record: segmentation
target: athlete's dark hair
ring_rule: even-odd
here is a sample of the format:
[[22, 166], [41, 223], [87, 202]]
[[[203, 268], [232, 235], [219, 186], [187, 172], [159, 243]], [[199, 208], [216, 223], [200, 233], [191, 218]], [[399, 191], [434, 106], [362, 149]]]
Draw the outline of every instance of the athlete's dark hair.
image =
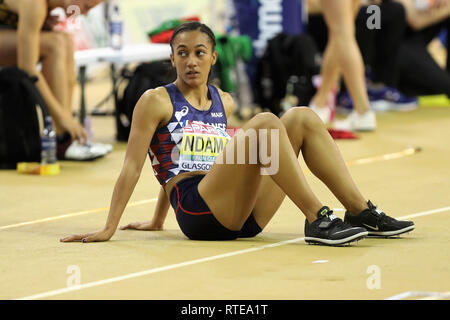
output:
[[175, 29], [170, 40], [170, 44], [172, 52], [173, 54], [173, 44], [175, 39], [178, 34], [189, 31], [194, 31], [198, 30], [206, 34], [208, 37], [212, 45], [212, 51], [214, 52], [216, 45], [216, 39], [214, 34], [212, 30], [206, 25], [202, 23], [195, 21], [190, 21], [182, 24]]

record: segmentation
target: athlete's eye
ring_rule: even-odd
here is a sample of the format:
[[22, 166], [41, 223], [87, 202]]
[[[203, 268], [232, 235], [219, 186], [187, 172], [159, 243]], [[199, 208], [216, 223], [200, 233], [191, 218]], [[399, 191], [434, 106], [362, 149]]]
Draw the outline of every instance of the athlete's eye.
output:
[[199, 50], [198, 52], [197, 50], [197, 55], [202, 56], [206, 54], [203, 50]]
[[187, 56], [187, 52], [185, 51], [180, 51], [179, 50], [178, 55], [183, 57]]

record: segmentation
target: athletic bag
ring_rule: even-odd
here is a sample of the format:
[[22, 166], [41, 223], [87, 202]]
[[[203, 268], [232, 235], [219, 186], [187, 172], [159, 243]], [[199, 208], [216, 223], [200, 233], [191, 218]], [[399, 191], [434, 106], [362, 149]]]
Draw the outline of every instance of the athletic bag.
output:
[[18, 162], [40, 162], [41, 158], [41, 140], [38, 116], [36, 106], [39, 105], [42, 111], [43, 117], [49, 115], [47, 107], [35, 85], [37, 77], [31, 77], [24, 71], [15, 67], [0, 68], [0, 169], [15, 169]]
[[312, 77], [320, 72], [319, 52], [313, 39], [308, 34], [297, 34], [293, 35], [285, 33], [280, 33], [276, 36], [268, 41], [266, 49], [263, 55], [258, 62], [255, 80], [255, 101], [264, 109], [268, 109], [273, 113], [279, 116], [282, 111], [281, 104], [282, 99], [286, 96], [286, 91], [288, 80], [294, 76], [297, 80], [293, 85], [293, 93], [298, 99], [298, 105], [303, 106], [308, 105], [316, 90], [312, 82]]
[[136, 104], [142, 95], [146, 90], [151, 89], [168, 84], [176, 79], [176, 73], [172, 69], [170, 60], [164, 60], [148, 63], [144, 63], [137, 66], [133, 73], [125, 69], [122, 75], [125, 79], [128, 79], [128, 83], [118, 104], [117, 131], [118, 131], [117, 138], [118, 141], [128, 141], [129, 134], [131, 129], [132, 115]]

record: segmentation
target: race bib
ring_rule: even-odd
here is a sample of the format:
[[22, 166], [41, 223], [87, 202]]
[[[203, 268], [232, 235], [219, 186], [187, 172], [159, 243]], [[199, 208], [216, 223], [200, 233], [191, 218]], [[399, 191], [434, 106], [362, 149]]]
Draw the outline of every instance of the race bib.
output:
[[227, 142], [231, 139], [225, 130], [222, 129], [209, 124], [205, 124], [201, 122], [188, 122], [183, 129], [183, 136], [180, 147], [179, 160], [179, 169], [182, 170], [195, 171], [200, 170], [205, 171], [209, 171], [218, 155], [224, 150]]

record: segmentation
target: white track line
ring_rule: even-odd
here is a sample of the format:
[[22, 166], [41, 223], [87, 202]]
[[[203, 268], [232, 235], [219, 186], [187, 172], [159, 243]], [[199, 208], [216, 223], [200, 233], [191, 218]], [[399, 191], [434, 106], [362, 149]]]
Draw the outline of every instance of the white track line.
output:
[[450, 297], [450, 291], [442, 293], [438, 292], [434, 292], [414, 291], [409, 291], [407, 292], [401, 293], [385, 299], [386, 300], [403, 300], [412, 297], [424, 297], [419, 299], [414, 299], [417, 300], [430, 300], [449, 299]]
[[435, 300], [446, 299], [450, 299], [450, 291], [442, 293], [437, 292], [433, 294], [423, 298], [419, 299], [420, 300]]
[[[40, 299], [62, 294], [111, 283], [147, 275], [174, 269], [192, 265], [216, 260], [247, 253], [258, 251], [263, 249], [276, 247], [297, 242], [304, 240], [304, 237], [293, 239], [251, 248], [240, 250], [218, 255], [202, 258], [184, 262], [146, 270], [140, 272], [132, 273], [125, 275], [79, 285], [41, 293], [17, 299], [20, 300], [31, 300]], [[448, 207], [425, 211], [400, 217], [397, 219], [407, 219], [411, 217], [419, 217], [441, 212], [450, 211], [450, 206]]]
[[414, 214], [409, 215], [398, 218], [400, 219], [409, 219], [417, 217], [429, 215], [442, 212], [449, 211], [450, 211], [450, 206], [446, 207], [425, 211]]
[[[397, 152], [387, 154], [352, 160], [346, 162], [347, 166], [359, 165], [364, 164], [376, 162], [396, 159], [415, 154], [421, 151], [420, 147], [411, 148], [413, 147]], [[3, 230], [29, 225], [57, 220], [67, 218], [93, 213], [108, 211], [110, 207], [102, 207], [104, 208], [99, 208], [87, 210], [55, 216], [36, 220], [13, 224], [10, 225], [0, 226], [0, 231]], [[152, 198], [154, 199], [142, 200], [127, 204], [127, 207], [131, 207], [157, 201], [157, 198]], [[304, 173], [311, 172], [305, 169]]]
[[280, 246], [291, 243], [298, 242], [304, 239], [303, 236], [302, 238], [298, 238], [279, 242], [262, 246], [250, 248], [223, 254], [202, 258], [184, 262], [156, 268], [107, 279], [65, 288], [42, 293], [18, 299], [19, 300], [32, 300], [39, 299], [66, 293], [83, 289], [102, 285], [138, 277], [160, 272], [192, 265], [216, 260], [233, 256], [257, 251], [269, 248]]
[[[3, 226], [0, 226], [0, 230], [4, 230], [23, 226], [35, 224], [45, 222], [58, 220], [88, 214], [101, 212], [108, 211], [110, 207], [102, 207], [104, 208], [99, 208], [87, 210], [55, 216], [41, 219], [24, 222]], [[158, 201], [156, 197], [151, 199], [138, 201], [127, 203], [127, 208]]]

